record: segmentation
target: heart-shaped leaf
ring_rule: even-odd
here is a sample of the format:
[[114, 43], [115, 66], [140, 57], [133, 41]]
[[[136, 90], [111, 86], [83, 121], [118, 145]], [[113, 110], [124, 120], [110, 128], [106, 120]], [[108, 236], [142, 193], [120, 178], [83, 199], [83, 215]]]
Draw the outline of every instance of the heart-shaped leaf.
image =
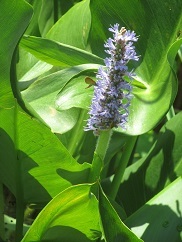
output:
[[42, 210], [34, 222], [22, 241], [23, 242], [27, 242], [31, 241], [38, 242], [50, 241], [52, 242], [61, 241], [74, 242], [76, 238], [76, 240], [80, 242], [85, 242], [94, 241], [101, 236], [99, 223], [98, 202], [94, 195], [90, 193], [91, 186], [87, 184], [73, 186], [65, 190], [52, 199], [50, 203]]

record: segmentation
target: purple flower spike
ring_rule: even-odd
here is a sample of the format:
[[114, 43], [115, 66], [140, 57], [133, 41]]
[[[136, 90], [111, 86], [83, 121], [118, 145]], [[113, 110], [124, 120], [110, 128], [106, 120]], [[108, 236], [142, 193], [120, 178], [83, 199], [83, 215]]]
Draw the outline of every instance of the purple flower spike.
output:
[[134, 31], [126, 30], [123, 26], [119, 31], [119, 24], [116, 24], [110, 28], [109, 27], [109, 31], [113, 32], [113, 38], [114, 39], [110, 38], [105, 42], [106, 52], [111, 56], [104, 59], [106, 67], [104, 68], [100, 67], [97, 74], [97, 81], [94, 87], [94, 95], [92, 101], [91, 107], [89, 112], [90, 116], [87, 122], [87, 126], [83, 129], [86, 131], [93, 130], [95, 135], [99, 135], [99, 132], [103, 130], [108, 130], [114, 127], [120, 127], [126, 130], [127, 118], [128, 120], [130, 102], [132, 97], [131, 93], [132, 89], [131, 84], [123, 79], [124, 76], [128, 76], [131, 80], [134, 75], [133, 70], [129, 71], [127, 65], [130, 60], [138, 61], [140, 57], [136, 55], [135, 48], [132, 43], [138, 40]]

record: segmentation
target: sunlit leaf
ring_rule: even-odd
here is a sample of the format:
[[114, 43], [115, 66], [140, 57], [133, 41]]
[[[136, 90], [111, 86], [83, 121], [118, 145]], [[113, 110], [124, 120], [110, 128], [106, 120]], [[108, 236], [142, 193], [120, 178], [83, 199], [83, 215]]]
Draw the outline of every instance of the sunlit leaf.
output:
[[157, 241], [155, 242], [166, 241], [181, 241], [182, 237], [181, 221], [182, 201], [181, 195], [182, 191], [182, 178], [180, 177], [168, 186], [157, 195], [148, 202], [135, 213], [125, 221], [127, 225], [131, 228], [133, 232], [143, 239], [145, 241], [150, 242]]
[[[0, 1], [0, 7], [1, 11], [0, 18], [0, 36], [1, 34], [0, 44], [1, 48], [0, 49], [0, 80], [1, 78], [0, 85], [0, 107], [5, 106], [10, 107], [13, 105], [14, 99], [11, 88], [10, 77], [10, 68], [14, 50], [19, 40], [26, 28], [30, 20], [32, 13], [31, 7], [27, 5], [24, 1], [20, 0], [14, 1], [16, 0], [9, 0], [5, 1]], [[16, 80], [11, 80], [14, 81]]]
[[29, 230], [22, 241], [23, 242], [27, 242], [32, 241], [36, 242], [41, 241], [52, 241], [50, 242], [61, 241], [73, 242], [76, 240], [80, 242], [89, 242], [90, 240], [94, 241], [101, 236], [99, 222], [98, 202], [94, 195], [90, 193], [90, 185], [86, 184], [81, 185], [73, 186], [65, 190], [52, 199], [50, 203], [42, 210]]
[[[118, 128], [117, 130], [128, 134], [135, 135], [144, 133], [150, 130], [160, 122], [173, 103], [177, 92], [177, 80], [172, 68], [175, 56], [182, 42], [182, 39], [176, 41], [176, 28], [180, 28], [182, 24], [181, 9], [181, 4], [175, 0], [172, 6], [170, 1], [163, 5], [156, 1], [145, 4], [139, 4], [134, 0], [129, 2], [125, 1], [103, 1], [91, 1], [92, 26], [89, 40], [94, 53], [102, 57], [106, 57], [104, 50], [104, 43], [107, 38], [111, 36], [108, 30], [111, 24], [117, 23], [129, 29], [134, 29], [139, 37], [137, 45], [137, 52], [140, 56], [140, 63], [130, 63], [130, 67], [136, 67], [136, 76], [133, 82], [133, 94], [134, 94], [130, 111], [129, 121], [126, 132]], [[85, 89], [85, 98], [87, 93], [88, 95], [84, 102], [82, 99], [82, 108], [87, 108], [87, 103], [90, 102], [90, 89]], [[77, 96], [82, 95], [82, 90], [72, 88], [73, 91]], [[70, 98], [69, 107], [75, 107], [77, 103], [72, 102]], [[65, 96], [64, 93], [60, 93], [58, 98], [61, 100], [61, 95]], [[173, 21], [171, 22], [170, 16], [173, 16]], [[160, 8], [161, 14], [157, 13]], [[156, 64], [156, 57], [158, 60], [158, 64]], [[105, 21], [100, 21], [101, 17]], [[165, 24], [167, 20], [170, 24]]]
[[[29, 88], [22, 92], [23, 98], [28, 106], [29, 110], [31, 110], [34, 115], [42, 118], [47, 125], [51, 128], [53, 132], [62, 133], [66, 132], [72, 128], [76, 123], [80, 112], [78, 108], [73, 108], [63, 111], [58, 111], [58, 106], [56, 103], [56, 98], [61, 89], [64, 89], [65, 85], [73, 78], [78, 75], [86, 71], [92, 71], [99, 67], [97, 65], [93, 65], [82, 65], [62, 70], [53, 74], [47, 76], [38, 80], [32, 84]], [[82, 82], [81, 86], [84, 93], [86, 85], [83, 78], [81, 81]], [[64, 102], [69, 102], [68, 97], [64, 97]], [[69, 96], [70, 98], [71, 93], [70, 91]], [[77, 100], [79, 103], [79, 98]]]
[[[159, 192], [167, 185], [176, 179], [177, 177], [182, 175], [182, 160], [181, 156], [182, 144], [182, 139], [181, 141], [182, 133], [181, 127], [182, 119], [182, 111], [180, 113], [167, 122], [164, 126], [160, 131], [159, 136], [157, 140], [146, 156], [139, 160], [135, 163], [127, 168], [124, 175], [123, 181], [121, 185], [121, 189], [119, 193], [119, 198], [121, 199], [124, 206], [129, 215]], [[128, 189], [130, 191], [128, 194]]]
[[89, 107], [91, 102], [91, 99], [93, 95], [93, 87], [90, 87], [89, 90], [85, 91], [88, 86], [89, 85], [85, 83], [86, 74], [85, 76], [81, 75], [78, 77], [73, 79], [62, 88], [61, 92], [57, 95], [55, 104], [58, 111], [59, 110], [65, 110], [75, 107], [84, 109], [86, 106]]
[[21, 41], [21, 46], [34, 55], [39, 59], [48, 63], [56, 66], [67, 67], [77, 65], [90, 63], [99, 64], [103, 64], [103, 60], [97, 56], [85, 51], [72, 46], [70, 46], [47, 39], [31, 36], [24, 36]]
[[18, 106], [14, 108], [8, 109], [0, 109], [0, 135], [2, 142], [0, 142], [1, 157], [0, 168], [0, 173], [2, 181], [16, 197], [20, 190], [21, 192], [22, 199], [28, 203], [45, 203], [50, 200], [50, 198], [56, 195], [61, 191], [74, 184], [83, 183], [88, 181], [90, 166], [89, 164], [85, 163], [81, 165], [75, 161], [56, 136], [44, 125], [18, 110]]
[[46, 38], [53, 40], [85, 50], [87, 47], [87, 43], [90, 30], [91, 22], [91, 15], [89, 6], [90, 0], [86, 0], [80, 2], [76, 4], [65, 14], [60, 18], [50, 30], [46, 36]]

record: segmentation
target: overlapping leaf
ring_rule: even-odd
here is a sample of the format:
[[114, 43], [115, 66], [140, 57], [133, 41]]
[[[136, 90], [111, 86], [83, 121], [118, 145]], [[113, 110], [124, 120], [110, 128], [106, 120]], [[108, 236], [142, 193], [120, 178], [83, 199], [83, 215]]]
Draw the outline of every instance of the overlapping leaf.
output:
[[108, 199], [101, 189], [99, 195], [99, 207], [101, 219], [103, 230], [104, 237], [106, 242], [122, 241], [129, 242], [142, 242], [142, 240], [140, 239], [132, 232], [130, 230], [121, 220], [116, 212], [110, 203]]
[[[0, 4], [1, 13], [0, 16], [0, 36], [1, 34], [0, 44], [1, 48], [0, 49], [0, 80], [1, 78], [0, 85], [0, 106], [9, 107], [13, 106], [14, 100], [11, 88], [10, 77], [10, 70], [13, 54], [16, 46], [18, 42], [29, 22], [32, 14], [32, 9], [26, 4], [21, 0], [9, 0], [5, 1], [1, 1]], [[24, 20], [22, 23], [22, 18]]]
[[[23, 198], [26, 202], [35, 202], [44, 203], [64, 189], [74, 184], [86, 182], [89, 176], [90, 165], [86, 163], [82, 165], [78, 164], [71, 156], [55, 135], [51, 133], [49, 129], [42, 124], [23, 113], [15, 108], [10, 109], [2, 109], [0, 112], [0, 125], [1, 129], [0, 133], [3, 140], [0, 145], [2, 161], [6, 161], [0, 163], [1, 178], [3, 181], [16, 196], [17, 194], [17, 190], [22, 188]], [[6, 119], [6, 123], [2, 121]]]
[[76, 4], [65, 14], [59, 19], [46, 35], [46, 38], [56, 41], [79, 48], [85, 50], [88, 48], [88, 38], [90, 30], [91, 22], [91, 15], [89, 6], [90, 2], [90, 0], [85, 0], [87, 1], [82, 1]]
[[162, 191], [148, 202], [135, 213], [125, 221], [127, 225], [131, 228], [133, 232], [143, 239], [145, 241], [150, 242], [157, 241], [155, 242], [166, 241], [181, 241], [182, 237], [181, 227], [182, 219], [181, 215], [182, 207], [182, 200], [181, 196], [182, 190], [182, 181], [181, 176], [168, 186]]
[[[75, 161], [56, 137], [52, 134], [50, 130], [21, 111], [18, 105], [14, 100], [14, 98], [11, 92], [10, 77], [10, 64], [15, 45], [23, 32], [30, 18], [31, 12], [31, 7], [21, 1], [19, 1], [19, 8], [16, 9], [17, 5], [12, 1], [10, 5], [2, 4], [2, 9], [5, 9], [5, 12], [9, 10], [9, 14], [13, 13], [16, 20], [12, 21], [11, 25], [5, 36], [2, 40], [2, 45], [4, 49], [2, 48], [2, 55], [5, 57], [1, 61], [2, 72], [0, 73], [2, 80], [1, 85], [1, 89], [4, 95], [6, 102], [4, 105], [8, 105], [11, 100], [12, 107], [6, 108], [1, 107], [0, 111], [0, 129], [2, 143], [0, 141], [1, 167], [0, 172], [3, 183], [17, 196], [21, 195], [23, 200], [27, 202], [45, 202], [65, 188], [73, 184], [87, 181], [90, 166], [88, 164], [80, 165]], [[9, 39], [11, 35], [13, 40], [11, 49], [9, 47]], [[20, 30], [19, 26], [23, 18], [24, 22]], [[1, 31], [5, 29], [4, 22], [1, 26]], [[1, 97], [1, 106], [3, 105], [3, 94]], [[9, 16], [8, 15], [6, 17], [8, 22]], [[9, 94], [11, 94], [11, 99]]]
[[90, 188], [91, 186], [87, 184], [72, 186], [56, 196], [41, 212], [30, 229], [25, 236], [22, 242], [35, 241], [33, 242], [46, 241], [57, 242], [62, 240], [69, 242], [73, 242], [76, 240], [80, 242], [85, 242], [94, 241], [101, 236], [99, 223], [98, 202], [94, 195], [90, 193]]
[[62, 67], [63, 68], [76, 65], [91, 63], [99, 64], [103, 64], [103, 60], [97, 56], [83, 50], [70, 46], [60, 43], [47, 39], [37, 37], [29, 36], [24, 36], [21, 41], [21, 46], [23, 47], [31, 53], [41, 60], [53, 65]]
[[[173, 1], [172, 5], [170, 0], [163, 4], [157, 1], [143, 3], [139, 3], [135, 1], [121, 1], [91, 1], [90, 5], [92, 17], [92, 26], [90, 34], [90, 42], [93, 52], [99, 56], [106, 57], [104, 50], [104, 41], [109, 37], [109, 30], [110, 24], [118, 23], [122, 26], [126, 26], [127, 29], [135, 30], [139, 38], [137, 45], [137, 52], [140, 56], [140, 63], [130, 63], [131, 68], [136, 67], [136, 80], [133, 81], [133, 92], [134, 96], [132, 102], [127, 132], [125, 133], [133, 135], [144, 133], [151, 129], [158, 124], [167, 112], [174, 101], [177, 91], [177, 80], [172, 68], [175, 56], [182, 40], [176, 40], [177, 31], [182, 27], [181, 6], [178, 1]], [[79, 89], [71, 88], [75, 95], [79, 95]], [[60, 93], [58, 98], [60, 99], [62, 93]], [[72, 102], [72, 107], [74, 107], [74, 102]], [[104, 19], [104, 21], [100, 21], [100, 19]], [[169, 49], [171, 45], [173, 48]]]
[[[174, 181], [177, 177], [182, 175], [182, 161], [181, 157], [182, 153], [182, 142], [181, 138], [182, 134], [181, 126], [182, 120], [182, 111], [180, 113], [167, 122], [165, 126], [161, 130], [158, 138], [149, 152], [146, 156], [127, 168], [125, 172], [123, 181], [121, 185], [121, 191], [119, 192], [119, 196], [128, 214], [132, 213], [159, 192], [167, 185]], [[128, 194], [128, 188], [131, 191]]]
[[[38, 80], [29, 87], [29, 88], [22, 92], [22, 95], [26, 103], [29, 107], [33, 114], [42, 118], [47, 125], [51, 128], [53, 132], [59, 133], [63, 133], [71, 129], [76, 123], [78, 119], [79, 113], [79, 109], [75, 108], [71, 108], [68, 106], [67, 110], [58, 111], [59, 109], [56, 103], [56, 97], [60, 91], [65, 88], [63, 87], [74, 77], [86, 71], [93, 71], [99, 66], [90, 64], [88, 65], [81, 65], [62, 70], [55, 73], [47, 76]], [[81, 87], [80, 89], [85, 96], [85, 91], [86, 83], [84, 82], [84, 78], [82, 78], [81, 83]], [[68, 96], [64, 96], [64, 103], [70, 102], [70, 96], [73, 92], [69, 91]], [[79, 98], [80, 97], [76, 97], [78, 102], [80, 103]], [[75, 101], [75, 97], [73, 100]]]

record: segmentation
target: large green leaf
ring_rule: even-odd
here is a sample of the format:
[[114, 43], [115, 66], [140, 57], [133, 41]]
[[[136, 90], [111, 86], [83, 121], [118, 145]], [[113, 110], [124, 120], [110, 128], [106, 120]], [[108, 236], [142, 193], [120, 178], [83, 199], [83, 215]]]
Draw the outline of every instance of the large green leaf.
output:
[[46, 36], [46, 38], [53, 40], [85, 50], [87, 47], [87, 43], [90, 29], [91, 21], [91, 15], [89, 6], [90, 0], [86, 0], [80, 2], [76, 4], [65, 14], [60, 18], [57, 22], [50, 30]]
[[103, 60], [97, 56], [85, 51], [72, 46], [67, 45], [47, 39], [38, 37], [30, 36], [24, 36], [21, 41], [21, 46], [41, 60], [53, 65], [63, 67], [63, 68], [76, 65], [90, 63], [103, 64]]
[[[39, 16], [38, 23], [41, 34], [41, 36], [43, 36], [44, 37], [54, 24], [56, 22], [57, 22], [60, 17], [64, 14], [72, 7], [74, 3], [73, 0], [68, 0], [70, 1], [64, 0], [60, 1], [56, 1], [42, 0], [41, 2], [42, 6], [41, 7], [41, 12], [39, 9]], [[59, 29], [61, 28], [57, 29], [57, 34], [61, 32], [62, 34], [63, 30], [64, 29]], [[69, 28], [68, 30], [67, 28], [67, 33], [69, 29], [70, 30], [71, 26], [69, 24]], [[40, 2], [39, 0], [37, 1]]]
[[[72, 8], [65, 15], [60, 18], [58, 22], [54, 25], [46, 36], [50, 40], [54, 40], [61, 43], [69, 45], [74, 46], [81, 49], [85, 49], [87, 45], [87, 41], [90, 28], [91, 16], [89, 8], [89, 1], [84, 1], [77, 4]], [[45, 72], [51, 69], [51, 65], [41, 62], [34, 58], [34, 56], [25, 50], [20, 46], [20, 56], [19, 63], [17, 66], [18, 79], [21, 78], [20, 82], [22, 81], [25, 83], [21, 83], [20, 89], [26, 88], [28, 86], [35, 80], [35, 78], [41, 75]], [[33, 34], [32, 29], [38, 25], [39, 25], [41, 32], [44, 34], [52, 23], [53, 17], [48, 14], [53, 12], [51, 8], [50, 10], [50, 5], [54, 5], [48, 0], [42, 1], [42, 7], [40, 13], [40, 1], [35, 0], [33, 4], [34, 9], [35, 13], [30, 26], [27, 30], [26, 34]], [[62, 2], [57, 5], [61, 5], [61, 9], [65, 4], [67, 9], [69, 4], [69, 3], [61, 1]], [[37, 24], [38, 13], [40, 14], [39, 19]], [[58, 9], [54, 11], [59, 11]]]
[[[44, 120], [45, 123], [49, 125], [54, 132], [62, 133], [71, 129], [75, 124], [78, 118], [79, 110], [74, 108], [69, 109], [67, 106], [67, 111], [59, 112], [55, 109], [55, 105], [54, 101], [56, 97], [56, 92], [52, 94], [52, 90], [60, 90], [60, 87], [65, 84], [59, 80], [65, 80], [67, 81], [70, 76], [69, 71], [64, 73], [60, 72], [60, 77], [56, 74], [55, 79], [53, 76], [47, 77], [48, 83], [43, 83], [45, 79], [42, 80], [42, 85], [32, 85], [28, 90], [23, 93], [27, 106], [33, 114]], [[90, 18], [89, 1], [84, 1], [84, 2], [77, 4], [55, 24], [55, 25], [47, 35], [47, 38], [71, 44], [74, 46], [85, 49], [86, 44], [90, 27]], [[48, 55], [48, 61], [53, 64], [57, 64], [62, 65], [62, 61], [64, 66], [68, 64], [73, 65], [84, 62], [90, 62], [103, 63], [102, 59], [87, 52], [67, 46], [68, 48], [64, 48], [65, 46], [49, 40], [37, 39], [34, 37], [29, 37], [30, 40], [35, 41], [34, 51], [36, 51], [37, 55], [45, 60]], [[51, 66], [39, 62], [32, 67], [30, 71], [21, 75], [25, 68], [24, 63], [32, 63], [27, 59], [31, 57], [24, 54], [25, 55], [20, 55], [21, 59], [18, 68], [21, 79], [20, 80], [20, 85], [21, 90], [26, 88], [39, 76], [50, 70]], [[65, 27], [68, 22], [73, 21], [74, 17], [78, 19], [71, 24], [75, 28], [68, 34], [68, 28]], [[42, 46], [46, 41], [46, 46], [45, 53], [42, 54]], [[73, 52], [69, 56], [68, 53], [71, 50], [75, 52], [77, 57], [73, 58]], [[65, 50], [62, 52], [58, 51], [61, 45], [63, 49]], [[80, 52], [83, 56], [82, 61], [79, 56]], [[85, 92], [85, 86], [84, 86], [82, 91]], [[56, 85], [55, 81], [56, 79], [58, 83]], [[49, 87], [44, 91], [46, 86]], [[74, 40], [77, 42], [74, 44]], [[32, 48], [32, 42], [30, 47]], [[75, 68], [72, 68], [73, 71]], [[38, 94], [39, 98], [37, 99]]]
[[80, 183], [87, 182], [89, 177], [90, 165], [86, 163], [81, 165], [76, 162], [54, 134], [49, 129], [39, 122], [18, 110], [18, 106], [10, 109], [0, 109], [0, 136], [2, 141], [0, 143], [0, 175], [3, 183], [17, 196], [21, 195], [22, 199], [27, 203], [45, 203], [50, 200], [50, 198], [58, 194], [59, 192], [72, 185]]
[[103, 230], [103, 234], [106, 242], [117, 242], [121, 241], [128, 242], [141, 242], [142, 240], [137, 237], [133, 232], [132, 233], [128, 227], [122, 222], [117, 213], [114, 209], [106, 196], [103, 192], [101, 188], [100, 190], [99, 197], [99, 207], [101, 219]]
[[[89, 65], [83, 65], [77, 66], [59, 71], [53, 74], [47, 76], [38, 80], [32, 84], [29, 88], [22, 92], [23, 99], [24, 99], [27, 105], [34, 115], [41, 117], [48, 126], [51, 127], [52, 131], [58, 133], [63, 133], [71, 129], [76, 124], [79, 114], [79, 109], [72, 108], [67, 110], [61, 111], [57, 110], [56, 100], [56, 96], [72, 78], [86, 71], [92, 71], [99, 67], [96, 65]], [[82, 82], [82, 92], [86, 91], [85, 87], [87, 86], [83, 77]], [[65, 97], [64, 101], [68, 100], [69, 101], [68, 97]], [[71, 93], [69, 93], [70, 98]]]
[[43, 209], [34, 222], [25, 236], [22, 242], [27, 242], [32, 241], [37, 242], [41, 241], [42, 242], [47, 241], [54, 242], [58, 241], [75, 242], [75, 241], [84, 242], [95, 241], [101, 235], [100, 231], [99, 220], [98, 206], [98, 202], [94, 195], [90, 193], [90, 189], [91, 185], [86, 184], [81, 185], [73, 186], [65, 190], [52, 199], [50, 203]]
[[[179, 176], [182, 176], [182, 158], [181, 154], [182, 146], [182, 131], [181, 127], [182, 119], [182, 112], [178, 114], [165, 124], [163, 128], [161, 129], [157, 140], [147, 155], [126, 169], [119, 193], [119, 199], [125, 207], [127, 214], [131, 214], [142, 205], [163, 189], [167, 185]], [[128, 189], [130, 191], [128, 194]]]
[[[0, 170], [2, 182], [14, 193], [17, 199], [18, 213], [24, 209], [24, 203], [39, 202], [45, 203], [53, 196], [60, 192], [60, 191], [73, 184], [81, 183], [86, 181], [89, 173], [90, 165], [86, 164], [80, 165], [72, 158], [59, 141], [45, 126], [20, 111], [18, 106], [14, 102], [14, 98], [11, 91], [10, 80], [9, 82], [11, 58], [16, 45], [27, 25], [31, 15], [30, 8], [21, 1], [8, 1], [5, 3], [0, 5], [2, 12], [7, 14], [1, 22], [3, 23], [1, 30], [4, 37], [2, 40], [2, 47], [1, 56], [3, 56], [1, 63], [2, 65], [1, 76], [2, 80], [1, 85], [2, 94], [4, 95], [1, 99], [1, 106], [13, 106], [9, 108], [1, 108], [0, 111], [1, 142], [0, 153]], [[13, 28], [5, 29], [5, 25], [9, 20]]]
[[11, 88], [10, 79], [10, 69], [13, 53], [17, 44], [19, 40], [26, 28], [30, 20], [32, 13], [32, 9], [24, 1], [20, 0], [9, 0], [5, 1], [0, 1], [0, 7], [1, 11], [0, 18], [0, 47], [1, 45], [0, 52], [0, 90], [0, 107], [4, 106], [11, 107], [13, 104], [14, 100]]
[[144, 241], [149, 242], [173, 241], [178, 242], [182, 240], [182, 229], [181, 225], [182, 221], [181, 215], [182, 207], [182, 178], [180, 177], [168, 186], [157, 195], [148, 202], [135, 213], [128, 218], [125, 222], [132, 230], [136, 234], [144, 240]]
[[[105, 57], [103, 46], [104, 42], [110, 35], [108, 28], [113, 24], [118, 23], [128, 29], [134, 30], [139, 37], [137, 45], [137, 53], [141, 55], [139, 63], [131, 63], [132, 67], [139, 66], [136, 70], [136, 78], [137, 82], [132, 82], [135, 86], [133, 90], [134, 96], [130, 110], [130, 116], [127, 133], [134, 135], [143, 133], [153, 128], [164, 116], [172, 104], [176, 95], [177, 89], [177, 84], [176, 79], [167, 60], [167, 53], [171, 45], [175, 42], [177, 34], [182, 25], [182, 6], [181, 1], [175, 0], [168, 0], [163, 3], [157, 0], [149, 1], [141, 1], [139, 2], [135, 0], [127, 1], [113, 0], [115, 1], [103, 0], [93, 0], [90, 5], [92, 17], [92, 25], [90, 35], [90, 42], [93, 52], [100, 56]], [[174, 50], [172, 61], [173, 61], [177, 50]], [[179, 40], [177, 44], [179, 46]]]

